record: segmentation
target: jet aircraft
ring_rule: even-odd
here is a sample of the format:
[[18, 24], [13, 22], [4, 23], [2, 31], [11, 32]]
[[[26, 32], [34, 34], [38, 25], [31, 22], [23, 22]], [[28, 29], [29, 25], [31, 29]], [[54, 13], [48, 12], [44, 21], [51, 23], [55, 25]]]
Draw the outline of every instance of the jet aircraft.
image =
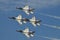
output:
[[34, 36], [33, 33], [34, 35], [35, 31], [29, 31], [29, 29], [27, 28], [24, 30], [16, 30], [17, 32], [21, 32], [22, 33], [29, 38]]
[[21, 22], [26, 23], [26, 21], [30, 21], [26, 18], [22, 18], [22, 17], [23, 16], [19, 15], [16, 17], [9, 17], [9, 19], [14, 19], [15, 20], [20, 24], [21, 24], [23, 23]]
[[40, 24], [41, 20], [36, 20], [35, 15], [34, 18], [33, 16], [31, 20], [30, 18], [30, 21], [34, 26], [39, 25], [40, 27]]
[[26, 6], [25, 6], [22, 8], [17, 8], [16, 6], [16, 10], [17, 9], [23, 10], [28, 16], [30, 13], [33, 14], [33, 10], [35, 9], [29, 7], [27, 4]]

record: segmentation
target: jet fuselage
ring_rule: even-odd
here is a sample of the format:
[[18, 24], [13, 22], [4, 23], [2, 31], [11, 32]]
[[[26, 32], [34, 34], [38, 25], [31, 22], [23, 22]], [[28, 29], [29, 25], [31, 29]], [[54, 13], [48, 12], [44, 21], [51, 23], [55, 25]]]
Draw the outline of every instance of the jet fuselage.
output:
[[14, 17], [9, 17], [9, 19], [17, 19]]
[[[17, 19], [18, 20], [25, 21], [29, 21], [29, 19], [25, 18], [21, 19]], [[9, 19], [14, 19], [14, 20], [17, 18], [13, 17], [9, 17]]]
[[15, 30], [18, 32], [24, 33], [28, 33], [28, 35], [35, 33], [35, 31], [25, 32], [24, 32], [21, 30]]
[[30, 9], [29, 7], [29, 9], [17, 8], [18, 9], [22, 10], [26, 10], [30, 12], [34, 10], [35, 9]]
[[22, 10], [24, 9], [22, 8], [16, 8]]

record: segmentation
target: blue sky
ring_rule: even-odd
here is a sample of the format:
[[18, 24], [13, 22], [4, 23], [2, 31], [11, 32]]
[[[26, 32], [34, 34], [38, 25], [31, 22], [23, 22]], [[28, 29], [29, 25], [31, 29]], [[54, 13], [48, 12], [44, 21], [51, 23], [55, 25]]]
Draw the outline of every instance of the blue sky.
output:
[[[60, 0], [0, 0], [0, 40], [56, 40], [60, 40]], [[33, 18], [31, 17], [36, 16], [36, 19], [41, 20], [42, 20], [41, 25], [41, 26], [34, 27], [31, 23], [28, 22], [28, 23], [22, 25], [18, 25], [20, 24], [14, 20], [10, 20], [8, 17], [14, 16], [18, 16], [20, 13], [23, 17], [28, 18]], [[31, 31], [35, 31], [35, 35], [34, 33], [35, 36], [30, 38], [31, 39], [29, 39], [24, 35], [20, 33], [16, 32], [16, 30], [21, 30], [19, 29], [24, 30], [26, 27], [28, 27]], [[26, 4], [30, 6], [31, 8], [35, 8], [33, 16], [31, 13], [29, 16], [25, 14], [26, 13], [20, 10], [17, 10], [16, 7], [23, 7], [25, 4], [26, 6]]]

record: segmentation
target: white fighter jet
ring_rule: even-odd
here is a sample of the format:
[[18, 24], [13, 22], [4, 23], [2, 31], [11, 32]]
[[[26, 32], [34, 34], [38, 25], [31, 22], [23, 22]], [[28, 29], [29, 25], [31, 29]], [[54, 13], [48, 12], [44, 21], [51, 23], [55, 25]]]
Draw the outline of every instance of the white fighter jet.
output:
[[24, 30], [16, 30], [17, 32], [21, 32], [22, 33], [29, 38], [34, 36], [33, 33], [34, 35], [35, 31], [29, 31], [29, 29], [27, 28]]
[[41, 20], [36, 20], [35, 15], [34, 18], [33, 16], [31, 20], [30, 18], [30, 22], [36, 27], [36, 25], [40, 26], [40, 24]]
[[22, 22], [25, 23], [27, 23], [25, 22], [29, 20], [27, 18], [23, 18], [21, 17], [23, 16], [19, 15], [16, 17], [9, 17], [10, 19], [14, 19], [15, 20], [20, 24], [22, 24]]
[[31, 8], [27, 5], [22, 8], [15, 8], [18, 9], [23, 10], [28, 16], [30, 13], [33, 14], [33, 10], [35, 10]]

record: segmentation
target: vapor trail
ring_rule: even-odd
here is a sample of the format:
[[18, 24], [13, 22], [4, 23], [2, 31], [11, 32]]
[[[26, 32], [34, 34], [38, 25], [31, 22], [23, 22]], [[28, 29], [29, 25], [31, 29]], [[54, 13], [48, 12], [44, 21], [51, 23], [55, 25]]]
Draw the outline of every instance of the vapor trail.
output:
[[60, 29], [60, 27], [58, 26], [51, 25], [47, 24], [41, 24], [48, 27], [57, 28], [55, 29]]
[[48, 37], [42, 36], [39, 37], [45, 38], [51, 40], [60, 40], [60, 39]]
[[60, 17], [59, 16], [55, 16], [47, 14], [42, 14], [44, 13], [40, 14], [41, 15], [51, 17], [56, 19], [60, 19]]

